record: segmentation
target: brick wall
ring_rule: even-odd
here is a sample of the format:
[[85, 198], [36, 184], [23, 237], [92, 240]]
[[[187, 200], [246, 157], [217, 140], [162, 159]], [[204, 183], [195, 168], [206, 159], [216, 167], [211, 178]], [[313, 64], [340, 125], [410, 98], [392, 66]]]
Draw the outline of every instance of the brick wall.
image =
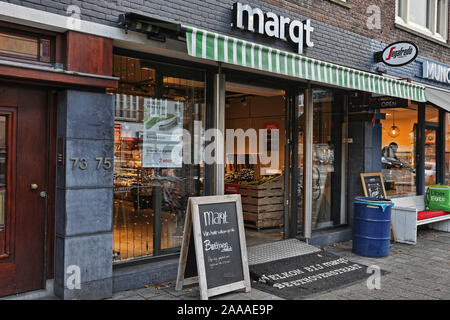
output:
[[[450, 62], [450, 49], [395, 27], [395, 0], [346, 0], [351, 5], [350, 9], [337, 4], [329, 0], [262, 0], [273, 5], [288, 9], [290, 11], [304, 15], [316, 20], [328, 23], [328, 24], [386, 43], [391, 43], [400, 40], [406, 40], [414, 42], [420, 47], [423, 54], [431, 58], [448, 63]], [[367, 21], [371, 14], [367, 12], [368, 6], [375, 5], [381, 9], [381, 30], [370, 30], [367, 26]], [[446, 42], [450, 45], [450, 39]]]
[[[390, 74], [412, 78], [418, 81], [429, 82], [420, 78], [423, 60], [425, 57], [450, 65], [450, 52], [449, 48], [401, 30], [394, 26], [395, 11], [394, 0], [382, 1], [356, 0], [347, 0], [353, 7], [349, 9], [328, 0], [240, 0], [264, 11], [271, 11], [277, 14], [300, 20], [311, 18], [315, 29], [313, 35], [314, 47], [305, 49], [305, 55], [315, 58], [359, 69], [373, 71], [377, 68], [373, 60], [373, 53], [382, 49], [388, 43], [400, 40], [409, 40], [418, 44], [420, 51], [420, 56], [417, 61], [405, 67], [399, 68], [388, 68]], [[285, 50], [296, 52], [288, 43], [275, 39], [271, 39], [231, 28], [232, 14], [231, 7], [236, 0], [51, 0], [0, 0], [59, 14], [66, 15], [67, 5], [78, 5], [81, 10], [81, 19], [109, 25], [116, 26], [119, 14], [127, 12], [134, 12], [154, 15], [175, 20], [187, 25], [191, 25], [222, 33], [231, 35]], [[381, 7], [382, 30], [369, 30], [366, 25], [367, 19], [370, 15], [366, 13], [367, 8], [371, 3]], [[447, 84], [432, 83], [438, 86], [450, 88]]]

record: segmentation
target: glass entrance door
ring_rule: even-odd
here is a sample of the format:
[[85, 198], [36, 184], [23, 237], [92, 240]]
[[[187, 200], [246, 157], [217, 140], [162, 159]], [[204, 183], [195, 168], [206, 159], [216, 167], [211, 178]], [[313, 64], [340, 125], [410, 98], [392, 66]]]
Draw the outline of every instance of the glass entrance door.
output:
[[343, 95], [336, 94], [330, 89], [313, 89], [313, 106], [314, 110], [313, 119], [313, 166], [309, 169], [312, 175], [312, 230], [317, 230], [332, 227], [346, 223], [345, 197], [346, 191], [346, 184], [342, 182], [346, 175], [346, 109]]
[[[339, 226], [347, 223], [346, 200], [347, 148], [347, 110], [346, 97], [329, 89], [313, 88], [310, 93], [306, 90], [298, 96], [297, 101], [298, 105], [297, 110], [298, 116], [295, 120], [293, 137], [295, 148], [293, 159], [293, 181], [296, 188], [296, 194], [293, 193], [292, 198], [294, 204], [291, 209], [298, 218], [296, 226], [299, 231], [303, 230], [306, 238], [311, 231]], [[311, 153], [308, 160], [307, 151]]]
[[424, 157], [425, 181], [425, 188], [426, 190], [429, 186], [437, 183], [437, 140], [437, 132], [436, 128], [426, 127], [425, 128], [425, 153]]
[[275, 88], [264, 82], [244, 82], [242, 76], [234, 80], [232, 74], [225, 84], [225, 149], [224, 188], [225, 194], [241, 194], [244, 224], [246, 228], [246, 237], [247, 247], [278, 241], [284, 239], [285, 217], [285, 193], [284, 189], [286, 172], [290, 168], [285, 166], [285, 154], [289, 155], [289, 145], [284, 143], [290, 127], [286, 124], [286, 117], [288, 106], [286, 92], [282, 89]]

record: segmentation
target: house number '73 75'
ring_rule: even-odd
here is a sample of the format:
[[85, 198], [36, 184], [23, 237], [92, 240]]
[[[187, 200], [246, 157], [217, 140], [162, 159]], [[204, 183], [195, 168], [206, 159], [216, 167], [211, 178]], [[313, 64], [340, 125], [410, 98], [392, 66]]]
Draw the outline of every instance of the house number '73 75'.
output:
[[[87, 158], [83, 157], [79, 158], [80, 157], [74, 157], [70, 159], [73, 163], [73, 170], [78, 169], [83, 170], [87, 170], [88, 168], [88, 162]], [[105, 170], [110, 170], [112, 167], [112, 159], [107, 157], [99, 157], [95, 159], [97, 163], [97, 165], [96, 169], [99, 170], [102, 168]]]

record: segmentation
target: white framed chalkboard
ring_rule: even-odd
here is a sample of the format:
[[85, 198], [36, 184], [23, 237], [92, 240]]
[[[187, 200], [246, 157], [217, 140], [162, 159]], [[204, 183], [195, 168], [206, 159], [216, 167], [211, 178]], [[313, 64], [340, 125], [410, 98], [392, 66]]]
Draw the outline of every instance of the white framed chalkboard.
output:
[[183, 241], [182, 245], [177, 277], [176, 290], [182, 290], [183, 286], [199, 282], [201, 299], [206, 300], [210, 297], [229, 292], [243, 289], [248, 293], [251, 289], [242, 208], [240, 195], [227, 195], [225, 196], [215, 196], [190, 198], [187, 207]]

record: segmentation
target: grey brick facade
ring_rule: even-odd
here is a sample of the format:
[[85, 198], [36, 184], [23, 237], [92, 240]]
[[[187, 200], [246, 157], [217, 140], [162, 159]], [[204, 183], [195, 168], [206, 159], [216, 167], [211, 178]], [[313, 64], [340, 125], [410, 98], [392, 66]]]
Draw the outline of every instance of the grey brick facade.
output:
[[[130, 289], [147, 284], [173, 279], [176, 273], [176, 263], [164, 261], [151, 269], [144, 267], [133, 269], [121, 268], [113, 272], [112, 251], [113, 173], [95, 170], [95, 166], [86, 171], [74, 173], [70, 158], [84, 156], [90, 159], [98, 157], [114, 158], [114, 97], [101, 93], [67, 90], [60, 94], [58, 109], [58, 138], [65, 140], [64, 151], [67, 155], [65, 166], [58, 167], [56, 213], [55, 278], [55, 291], [57, 295], [66, 299], [79, 298], [101, 298], [111, 296], [113, 291]], [[419, 44], [420, 55], [415, 62], [400, 68], [385, 67], [389, 74], [448, 89], [449, 85], [422, 79], [422, 63], [427, 60], [450, 65], [450, 48], [393, 28], [393, 0], [377, 1], [386, 12], [382, 28], [371, 36], [365, 25], [367, 17], [363, 9], [371, 2], [364, 0], [348, 0], [352, 8], [345, 8], [326, 0], [240, 0], [263, 10], [299, 20], [311, 19], [314, 30], [312, 37], [314, 47], [305, 49], [305, 56], [375, 73], [377, 66], [372, 56], [394, 40], [408, 40]], [[284, 41], [234, 29], [231, 25], [232, 19], [232, 4], [238, 0], [0, 0], [1, 1], [65, 16], [70, 15], [74, 7], [79, 8], [81, 20], [117, 27], [119, 14], [131, 12], [173, 20], [188, 25], [248, 40], [292, 52], [297, 50]], [[362, 121], [349, 124], [349, 136], [355, 141], [348, 147], [352, 165], [349, 169], [347, 198], [350, 226], [352, 223], [352, 198], [361, 194], [360, 172], [379, 172], [381, 168], [381, 125]], [[74, 292], [67, 287], [67, 268], [74, 265], [81, 266], [82, 291]], [[350, 229], [346, 229], [338, 236], [326, 234], [324, 242], [339, 241], [340, 237], [350, 237]]]
[[[374, 39], [379, 37], [378, 33], [384, 32], [384, 25], [389, 24], [384, 17], [382, 31], [374, 31], [374, 38], [367, 36], [365, 20], [368, 16], [361, 15], [361, 9], [366, 1], [359, 2], [347, 1], [355, 7], [350, 9], [334, 8], [339, 6], [327, 1], [301, 1], [294, 7], [291, 1], [270, 1], [277, 3], [280, 7], [259, 0], [245, 1], [265, 11], [271, 11], [277, 14], [301, 20], [312, 18], [315, 30], [313, 34], [314, 47], [304, 50], [307, 56], [367, 71], [375, 71], [377, 65], [373, 62], [373, 53], [382, 50], [387, 43]], [[241, 38], [290, 51], [295, 51], [288, 43], [275, 39], [271, 39], [231, 28], [232, 16], [231, 6], [236, 0], [149, 0], [83, 0], [6, 0], [8, 2], [62, 15], [69, 15], [69, 5], [79, 6], [82, 20], [113, 26], [118, 26], [118, 15], [127, 12], [132, 12], [151, 15], [178, 21], [183, 24], [197, 27]], [[446, 64], [450, 64], [450, 48], [416, 37], [419, 46], [420, 54], [416, 62], [400, 68], [387, 68], [389, 74], [410, 78], [414, 80], [432, 85], [450, 89], [449, 85], [426, 80], [421, 78], [423, 60], [427, 59]], [[348, 28], [342, 28], [329, 24], [327, 20], [335, 21], [335, 16], [340, 10], [353, 10], [359, 14], [360, 23], [357, 28], [350, 26], [343, 21], [342, 25]], [[382, 9], [390, 11], [394, 10], [393, 4], [387, 7], [386, 3], [381, 1]], [[295, 12], [301, 10], [303, 5], [309, 16], [301, 15]], [[317, 2], [321, 2], [321, 10], [312, 11]], [[314, 19], [311, 15], [317, 16], [321, 21]], [[393, 17], [391, 12], [385, 16]]]

